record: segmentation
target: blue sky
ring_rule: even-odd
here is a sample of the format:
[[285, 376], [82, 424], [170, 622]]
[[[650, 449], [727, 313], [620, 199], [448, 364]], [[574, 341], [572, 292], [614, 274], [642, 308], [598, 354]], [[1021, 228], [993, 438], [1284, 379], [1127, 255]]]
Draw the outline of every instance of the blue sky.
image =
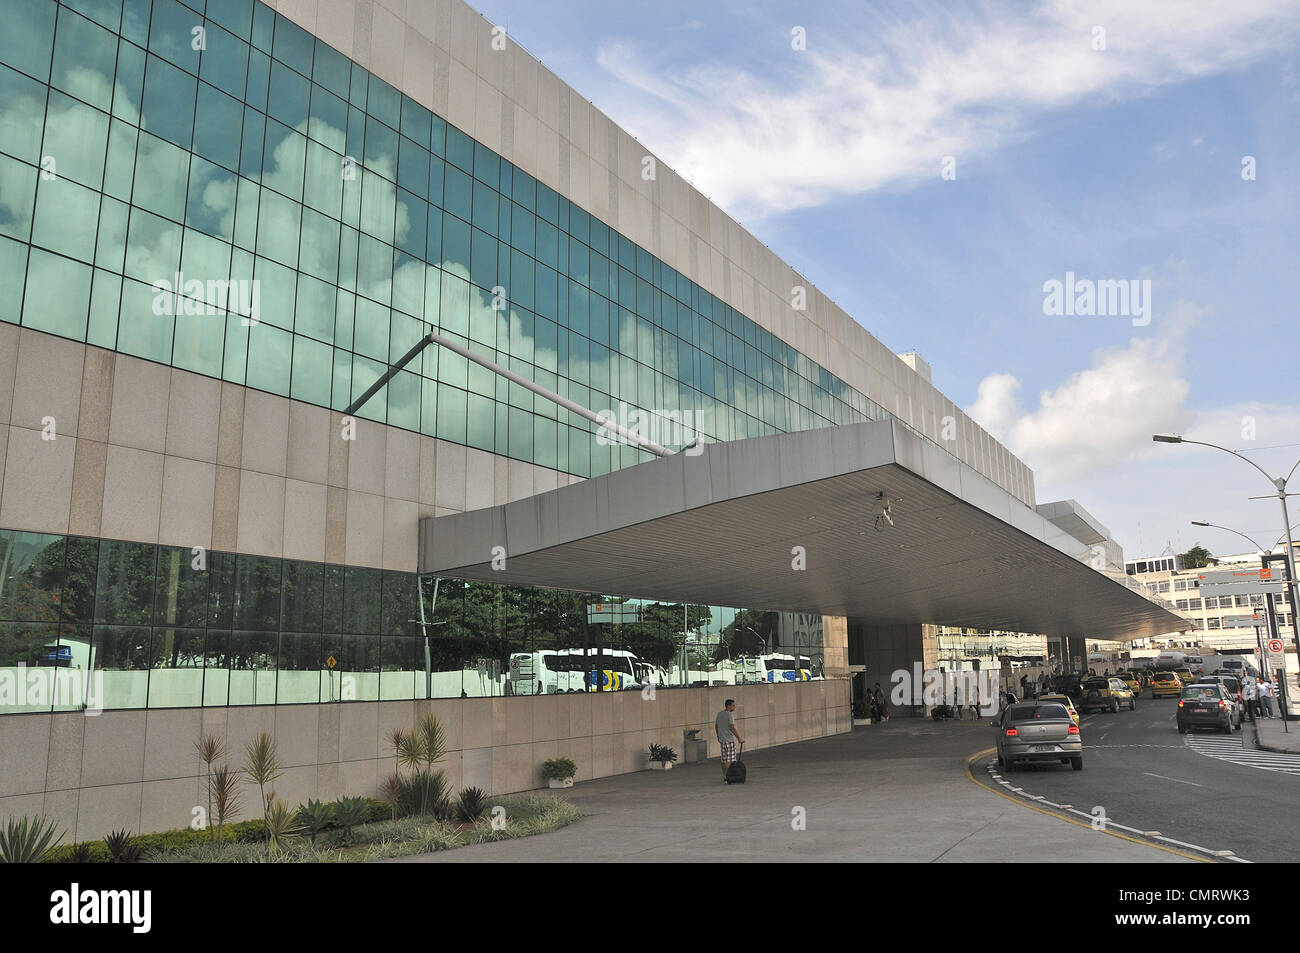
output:
[[[1151, 444], [1151, 432], [1172, 431], [1237, 449], [1277, 475], [1300, 459], [1300, 415], [1293, 367], [1300, 354], [1300, 227], [1296, 158], [1300, 151], [1300, 3], [1290, 0], [1211, 4], [1165, 2], [883, 4], [695, 3], [625, 4], [478, 0], [483, 14], [730, 213], [896, 352], [916, 349], [932, 364], [935, 383], [1035, 469], [1039, 501], [1073, 496], [1111, 528], [1131, 557], [1202, 542], [1214, 551], [1241, 551], [1245, 543], [1213, 530], [1192, 530], [1191, 518], [1229, 525], [1270, 544], [1282, 530], [1277, 502], [1246, 500], [1270, 488], [1248, 465], [1216, 451]], [[1152, 317], [1144, 328], [1121, 316], [1045, 316], [1043, 284], [1069, 271], [1084, 279], [1151, 280]], [[956, 178], [940, 178], [943, 157], [955, 159]], [[792, 50], [793, 28], [803, 27], [807, 49]], [[1246, 155], [1257, 164], [1254, 181], [1241, 177]]]

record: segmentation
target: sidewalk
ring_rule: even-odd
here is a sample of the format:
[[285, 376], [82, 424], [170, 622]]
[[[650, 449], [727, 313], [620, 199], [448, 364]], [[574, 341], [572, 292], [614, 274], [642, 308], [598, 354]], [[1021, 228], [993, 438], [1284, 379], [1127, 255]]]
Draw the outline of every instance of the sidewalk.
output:
[[[666, 773], [644, 771], [580, 784], [564, 795], [584, 812], [584, 819], [556, 833], [406, 858], [408, 862], [443, 863], [494, 862], [990, 862], [1185, 862], [1181, 856], [1095, 831], [1040, 812], [974, 784], [965, 774], [966, 757], [992, 745], [991, 731], [978, 731], [976, 722], [942, 722], [904, 717], [828, 738], [745, 753], [750, 783], [732, 787], [722, 783], [719, 761], [678, 766]], [[805, 829], [795, 829], [799, 816], [806, 818]]]
[[[1254, 726], [1257, 746], [1265, 750], [1283, 753], [1300, 753], [1300, 721], [1293, 715], [1285, 729], [1281, 717], [1269, 719], [1257, 719]], [[1288, 734], [1286, 728], [1290, 729]]]

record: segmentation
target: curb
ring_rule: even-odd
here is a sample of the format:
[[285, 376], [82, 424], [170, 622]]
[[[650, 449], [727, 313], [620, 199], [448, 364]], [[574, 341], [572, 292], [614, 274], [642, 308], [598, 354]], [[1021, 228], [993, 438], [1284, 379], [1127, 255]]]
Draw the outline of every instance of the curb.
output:
[[[1254, 745], [1256, 749], [1269, 752], [1276, 753], [1296, 755], [1300, 755], [1300, 750], [1293, 750], [1264, 744], [1261, 742], [1257, 725], [1252, 725], [1251, 728], [1254, 738]], [[1296, 733], [1300, 734], [1300, 730]]]

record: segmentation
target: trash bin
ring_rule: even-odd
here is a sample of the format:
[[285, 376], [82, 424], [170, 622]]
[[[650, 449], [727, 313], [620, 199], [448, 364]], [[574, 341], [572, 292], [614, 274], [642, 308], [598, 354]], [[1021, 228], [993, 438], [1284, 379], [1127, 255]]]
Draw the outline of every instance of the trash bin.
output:
[[708, 760], [708, 745], [707, 740], [698, 738], [701, 729], [684, 730], [683, 737], [683, 747], [684, 751], [683, 758], [684, 763], [701, 763]]

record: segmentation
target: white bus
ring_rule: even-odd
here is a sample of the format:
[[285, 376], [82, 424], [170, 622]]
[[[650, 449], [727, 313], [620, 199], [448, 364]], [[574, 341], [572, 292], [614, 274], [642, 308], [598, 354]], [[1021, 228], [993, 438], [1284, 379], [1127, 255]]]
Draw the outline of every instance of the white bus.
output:
[[820, 680], [824, 678], [819, 667], [815, 668], [810, 657], [802, 655], [797, 657], [779, 653], [771, 653], [755, 656], [742, 656], [737, 660], [736, 679], [737, 684], [759, 683], [764, 682], [771, 683]]
[[607, 649], [600, 654], [601, 670], [595, 671], [596, 651], [585, 652], [580, 648], [541, 650], [529, 653], [511, 654], [507, 679], [507, 695], [524, 695], [567, 693], [597, 690], [597, 675], [601, 692], [638, 689], [650, 675], [652, 666], [627, 650]]

